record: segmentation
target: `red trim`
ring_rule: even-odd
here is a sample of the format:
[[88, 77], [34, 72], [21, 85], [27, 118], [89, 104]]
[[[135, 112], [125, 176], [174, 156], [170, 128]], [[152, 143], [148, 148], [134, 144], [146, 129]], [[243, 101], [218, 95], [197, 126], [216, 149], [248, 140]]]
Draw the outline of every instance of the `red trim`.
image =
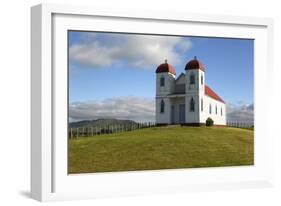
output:
[[209, 96], [210, 97], [223, 103], [225, 103], [223, 99], [218, 96], [211, 88], [206, 85], [205, 86], [205, 95]]

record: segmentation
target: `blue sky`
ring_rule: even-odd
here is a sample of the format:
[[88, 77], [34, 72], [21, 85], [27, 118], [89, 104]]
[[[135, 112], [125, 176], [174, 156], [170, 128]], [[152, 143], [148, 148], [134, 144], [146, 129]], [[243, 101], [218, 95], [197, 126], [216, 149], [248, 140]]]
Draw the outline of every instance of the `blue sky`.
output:
[[[254, 40], [217, 38], [192, 37], [158, 36], [130, 34], [104, 33], [92, 32], [79, 32], [69, 31], [69, 99], [70, 105], [76, 105], [84, 103], [88, 105], [94, 104], [106, 107], [110, 104], [116, 106], [116, 99], [121, 100], [124, 98], [131, 102], [133, 97], [134, 105], [138, 105], [138, 100], [147, 102], [149, 108], [149, 101], [154, 100], [155, 94], [155, 71], [158, 65], [164, 62], [165, 59], [176, 68], [177, 76], [184, 72], [185, 64], [196, 56], [198, 60], [204, 64], [206, 69], [206, 84], [210, 86], [218, 95], [226, 101], [228, 105], [239, 107], [253, 105], [253, 56]], [[94, 113], [83, 118], [94, 118], [98, 115]], [[73, 119], [81, 119], [83, 115], [78, 116]], [[125, 114], [124, 118], [129, 118]], [[99, 108], [94, 107], [96, 111]], [[83, 109], [86, 110], [85, 104]], [[125, 110], [117, 110], [120, 112]]]

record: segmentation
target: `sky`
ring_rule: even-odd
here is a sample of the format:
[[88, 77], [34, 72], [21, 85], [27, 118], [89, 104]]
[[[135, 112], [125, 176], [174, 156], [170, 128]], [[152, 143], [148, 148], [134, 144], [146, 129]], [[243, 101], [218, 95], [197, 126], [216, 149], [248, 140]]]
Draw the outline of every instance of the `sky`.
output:
[[69, 31], [69, 105], [70, 121], [76, 121], [85, 119], [112, 118], [130, 119], [136, 121], [154, 121], [155, 115], [155, 71], [158, 65], [164, 63], [165, 59], [176, 69], [177, 77], [184, 71], [186, 63], [195, 57], [205, 65], [206, 73], [205, 71], [206, 84], [212, 88], [227, 104], [228, 116], [228, 120], [236, 120], [251, 121], [253, 117], [253, 56], [254, 40], [240, 39], [175, 36], [147, 35], [93, 32]]

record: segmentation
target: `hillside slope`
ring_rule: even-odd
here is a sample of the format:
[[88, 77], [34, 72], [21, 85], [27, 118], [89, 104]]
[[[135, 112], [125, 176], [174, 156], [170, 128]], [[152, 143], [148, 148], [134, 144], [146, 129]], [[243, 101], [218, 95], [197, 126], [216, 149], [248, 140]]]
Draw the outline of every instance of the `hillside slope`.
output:
[[145, 170], [162, 169], [225, 166], [252, 165], [254, 161], [254, 132], [250, 130], [224, 127], [184, 127], [176, 126], [174, 127], [157, 127], [144, 129], [121, 133], [102, 135], [93, 137], [70, 140], [69, 149], [69, 173], [76, 173], [99, 172], [120, 171]]

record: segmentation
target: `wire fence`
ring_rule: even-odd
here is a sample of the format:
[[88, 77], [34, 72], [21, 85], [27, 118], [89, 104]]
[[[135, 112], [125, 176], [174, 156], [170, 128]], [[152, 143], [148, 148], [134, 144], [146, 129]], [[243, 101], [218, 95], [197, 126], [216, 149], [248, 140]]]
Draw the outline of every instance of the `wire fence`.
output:
[[[69, 128], [69, 133], [68, 135], [70, 139], [73, 139], [83, 137], [88, 137], [93, 136], [106, 134], [110, 134], [124, 132], [136, 130], [146, 128], [155, 127], [157, 123], [153, 122], [144, 122], [142, 123], [126, 124], [106, 125], [101, 126], [87, 127]], [[254, 127], [253, 123], [249, 122], [228, 121], [226, 125], [230, 127], [243, 128], [252, 128]]]
[[107, 125], [101, 126], [87, 127], [69, 128], [69, 133], [68, 135], [70, 139], [72, 139], [82, 137], [96, 136], [97, 135], [110, 134], [123, 132], [136, 130], [139, 129], [147, 128], [156, 126], [155, 122], [142, 122], [144, 123], [125, 124]]
[[231, 127], [242, 128], [253, 128], [254, 126], [255, 125], [251, 122], [244, 122], [232, 121], [228, 121], [227, 124], [227, 126]]

